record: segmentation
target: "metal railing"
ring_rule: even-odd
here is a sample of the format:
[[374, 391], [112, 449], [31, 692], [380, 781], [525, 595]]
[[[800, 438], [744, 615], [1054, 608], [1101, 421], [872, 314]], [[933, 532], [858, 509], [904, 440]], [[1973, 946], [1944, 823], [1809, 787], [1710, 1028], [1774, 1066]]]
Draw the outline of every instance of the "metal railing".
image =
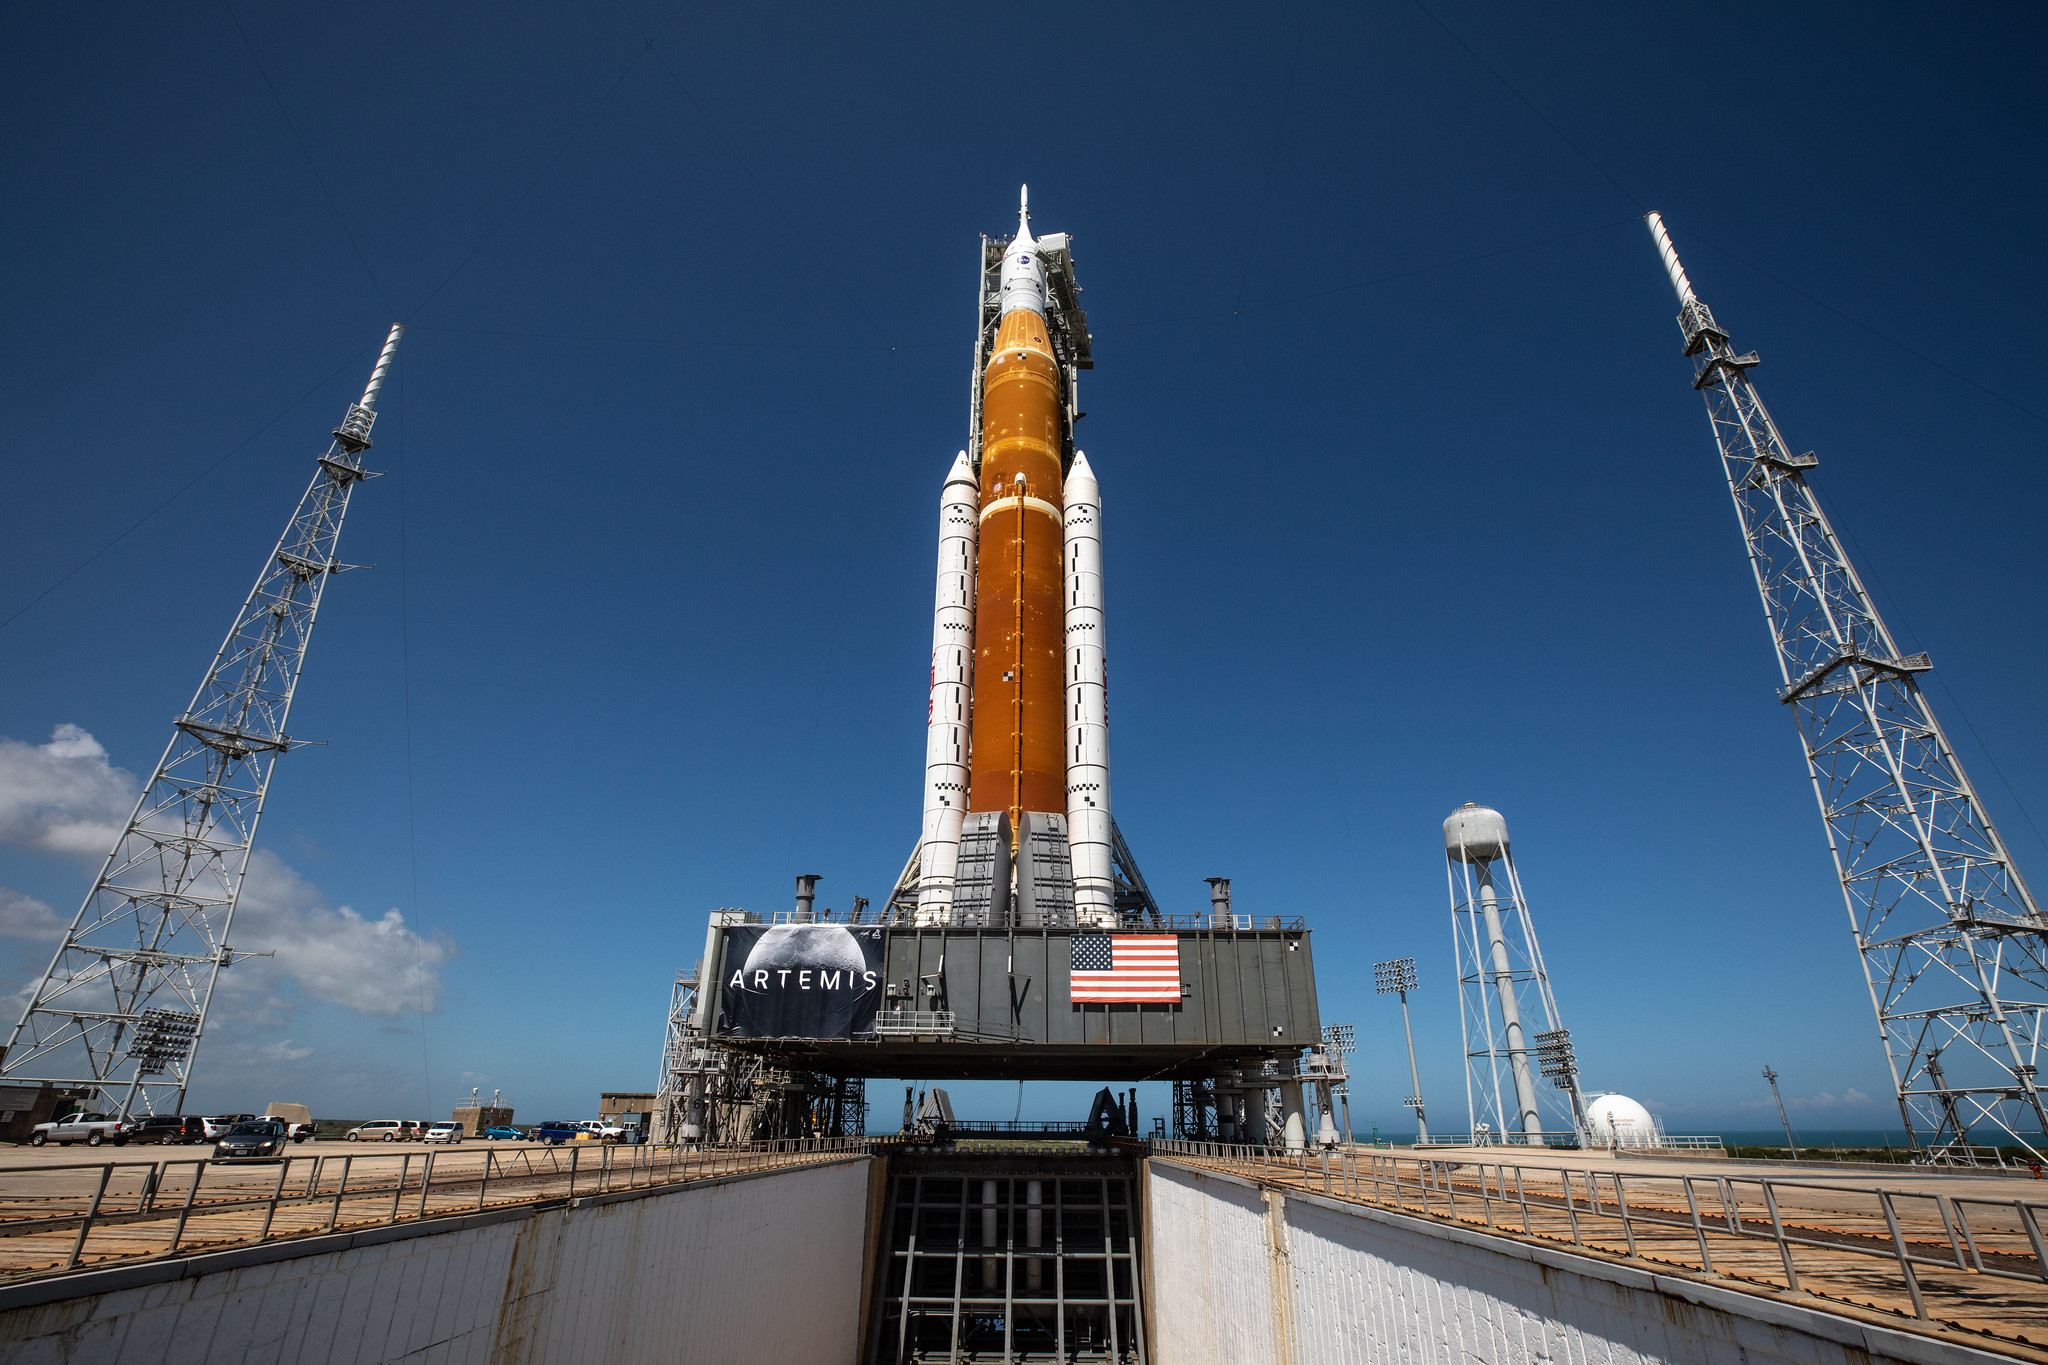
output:
[[0, 1284], [112, 1262], [171, 1256], [623, 1191], [688, 1183], [775, 1167], [816, 1163], [870, 1150], [864, 1137], [724, 1145], [577, 1145], [509, 1150], [452, 1148], [422, 1153], [293, 1156], [269, 1165], [212, 1162], [208, 1157], [0, 1169]]
[[[1868, 1296], [1903, 1289], [1918, 1320], [1992, 1317], [2013, 1336], [2048, 1325], [2048, 1294], [1998, 1293], [1999, 1306], [1989, 1310], [1979, 1276], [2048, 1287], [2048, 1249], [2040, 1227], [2048, 1201], [1749, 1175], [1642, 1173], [1417, 1156], [1406, 1157], [1359, 1149], [1287, 1154], [1274, 1149], [1154, 1139], [1152, 1155], [1335, 1197], [1663, 1264], [1694, 1274], [1883, 1308]], [[1964, 1184], [1966, 1177], [1921, 1177]]]
[[1537, 1134], [1517, 1133], [1434, 1133], [1417, 1139], [1412, 1145], [1419, 1147], [1505, 1147], [1607, 1150], [1654, 1152], [1661, 1150], [1721, 1150], [1725, 1144], [1720, 1136], [1658, 1134], [1655, 1141], [1642, 1143], [1614, 1139], [1599, 1132], [1578, 1133], [1564, 1130]]

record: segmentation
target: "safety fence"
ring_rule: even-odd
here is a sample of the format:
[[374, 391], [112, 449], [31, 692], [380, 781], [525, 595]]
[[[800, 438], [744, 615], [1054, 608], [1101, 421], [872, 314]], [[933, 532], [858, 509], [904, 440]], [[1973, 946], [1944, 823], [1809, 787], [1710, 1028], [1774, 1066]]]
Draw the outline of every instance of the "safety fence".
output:
[[1697, 1151], [1722, 1151], [1726, 1145], [1720, 1136], [1655, 1134], [1654, 1138], [1635, 1140], [1628, 1134], [1604, 1133], [1595, 1128], [1583, 1133], [1571, 1130], [1536, 1133], [1440, 1133], [1418, 1136], [1411, 1145], [1415, 1147], [1494, 1147], [1566, 1150], [1581, 1148], [1614, 1149], [1652, 1153], [1662, 1150]]
[[839, 1159], [870, 1148], [862, 1137], [688, 1146], [572, 1144], [552, 1147], [284, 1157], [273, 1164], [217, 1163], [205, 1158], [18, 1167], [0, 1170], [0, 1283], [138, 1258], [163, 1257], [632, 1190], [700, 1181], [765, 1169]]
[[2048, 1250], [2040, 1226], [2048, 1202], [1995, 1194], [1996, 1179], [1922, 1175], [1920, 1189], [1713, 1173], [1642, 1173], [1345, 1150], [1289, 1154], [1266, 1148], [1158, 1139], [1151, 1144], [1152, 1156], [1228, 1172], [1261, 1182], [1669, 1266], [1696, 1276], [1817, 1296], [2036, 1344], [2048, 1339]]

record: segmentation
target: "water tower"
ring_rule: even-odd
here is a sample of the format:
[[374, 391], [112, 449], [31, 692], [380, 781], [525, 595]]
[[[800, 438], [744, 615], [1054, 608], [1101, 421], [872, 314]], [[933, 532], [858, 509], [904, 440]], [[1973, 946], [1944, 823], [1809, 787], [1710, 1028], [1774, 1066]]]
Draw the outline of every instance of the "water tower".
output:
[[1561, 1020], [1513, 859], [1503, 815], [1490, 808], [1467, 802], [1444, 822], [1447, 873], [1460, 988], [1461, 1028], [1466, 1053], [1469, 1123], [1474, 1139], [1540, 1145], [1546, 1132], [1577, 1134], [1583, 1127], [1575, 1063], [1568, 1033]]

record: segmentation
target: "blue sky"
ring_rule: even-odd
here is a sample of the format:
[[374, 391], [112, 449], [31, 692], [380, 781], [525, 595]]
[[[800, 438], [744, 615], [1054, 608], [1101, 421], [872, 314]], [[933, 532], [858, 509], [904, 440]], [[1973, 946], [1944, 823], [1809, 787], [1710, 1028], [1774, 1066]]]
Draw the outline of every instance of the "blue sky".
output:
[[[200, 1110], [300, 1099], [324, 1113], [437, 1112], [473, 1085], [504, 1089], [527, 1119], [591, 1111], [598, 1089], [652, 1088], [668, 988], [714, 907], [783, 908], [795, 872], [824, 872], [823, 904], [884, 896], [917, 831], [936, 491], [964, 431], [977, 233], [1005, 231], [1024, 180], [1041, 230], [1071, 231], [1097, 343], [1081, 437], [1104, 487], [1117, 817], [1169, 910], [1200, 906], [1205, 875], [1233, 875], [1240, 908], [1310, 919], [1326, 1019], [1359, 1026], [1357, 1120], [1401, 1124], [1398, 1014], [1370, 990], [1372, 961], [1414, 954], [1425, 1089], [1440, 1127], [1464, 1117], [1439, 822], [1466, 799], [1503, 809], [1588, 1084], [1649, 1101], [1675, 1132], [1765, 1127], [1767, 1061], [1810, 1126], [1893, 1122], [1881, 1054], [1732, 514], [1641, 210], [1664, 211], [1704, 299], [1765, 362], [1757, 378], [1905, 638], [1939, 666], [1931, 695], [2024, 867], [2048, 877], [2043, 508], [2043, 16], [2023, 6], [1760, 10], [1713, 26], [1672, 7], [1361, 6], [810, 9], [629, 2], [574, 7], [368, 6], [7, 12], [4, 63], [6, 493], [0, 517], [0, 959], [10, 990], [33, 974], [90, 880], [96, 832], [151, 764], [391, 319], [412, 324], [342, 554], [366, 566], [329, 593], [292, 730], [328, 743], [292, 755], [274, 785], [250, 918], [281, 955], [237, 970], [191, 1101]], [[1027, 1114], [1082, 1117], [1080, 1086], [1027, 1093]], [[967, 1112], [1009, 1113], [1015, 1087], [959, 1087]]]

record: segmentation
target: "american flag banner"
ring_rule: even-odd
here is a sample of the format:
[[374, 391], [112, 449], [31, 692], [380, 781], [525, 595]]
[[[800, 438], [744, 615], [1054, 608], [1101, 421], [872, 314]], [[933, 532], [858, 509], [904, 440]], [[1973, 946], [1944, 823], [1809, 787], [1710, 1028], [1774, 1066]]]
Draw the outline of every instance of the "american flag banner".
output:
[[1071, 998], [1073, 1002], [1140, 1003], [1177, 1003], [1182, 999], [1178, 938], [1172, 934], [1076, 934], [1071, 941]]

